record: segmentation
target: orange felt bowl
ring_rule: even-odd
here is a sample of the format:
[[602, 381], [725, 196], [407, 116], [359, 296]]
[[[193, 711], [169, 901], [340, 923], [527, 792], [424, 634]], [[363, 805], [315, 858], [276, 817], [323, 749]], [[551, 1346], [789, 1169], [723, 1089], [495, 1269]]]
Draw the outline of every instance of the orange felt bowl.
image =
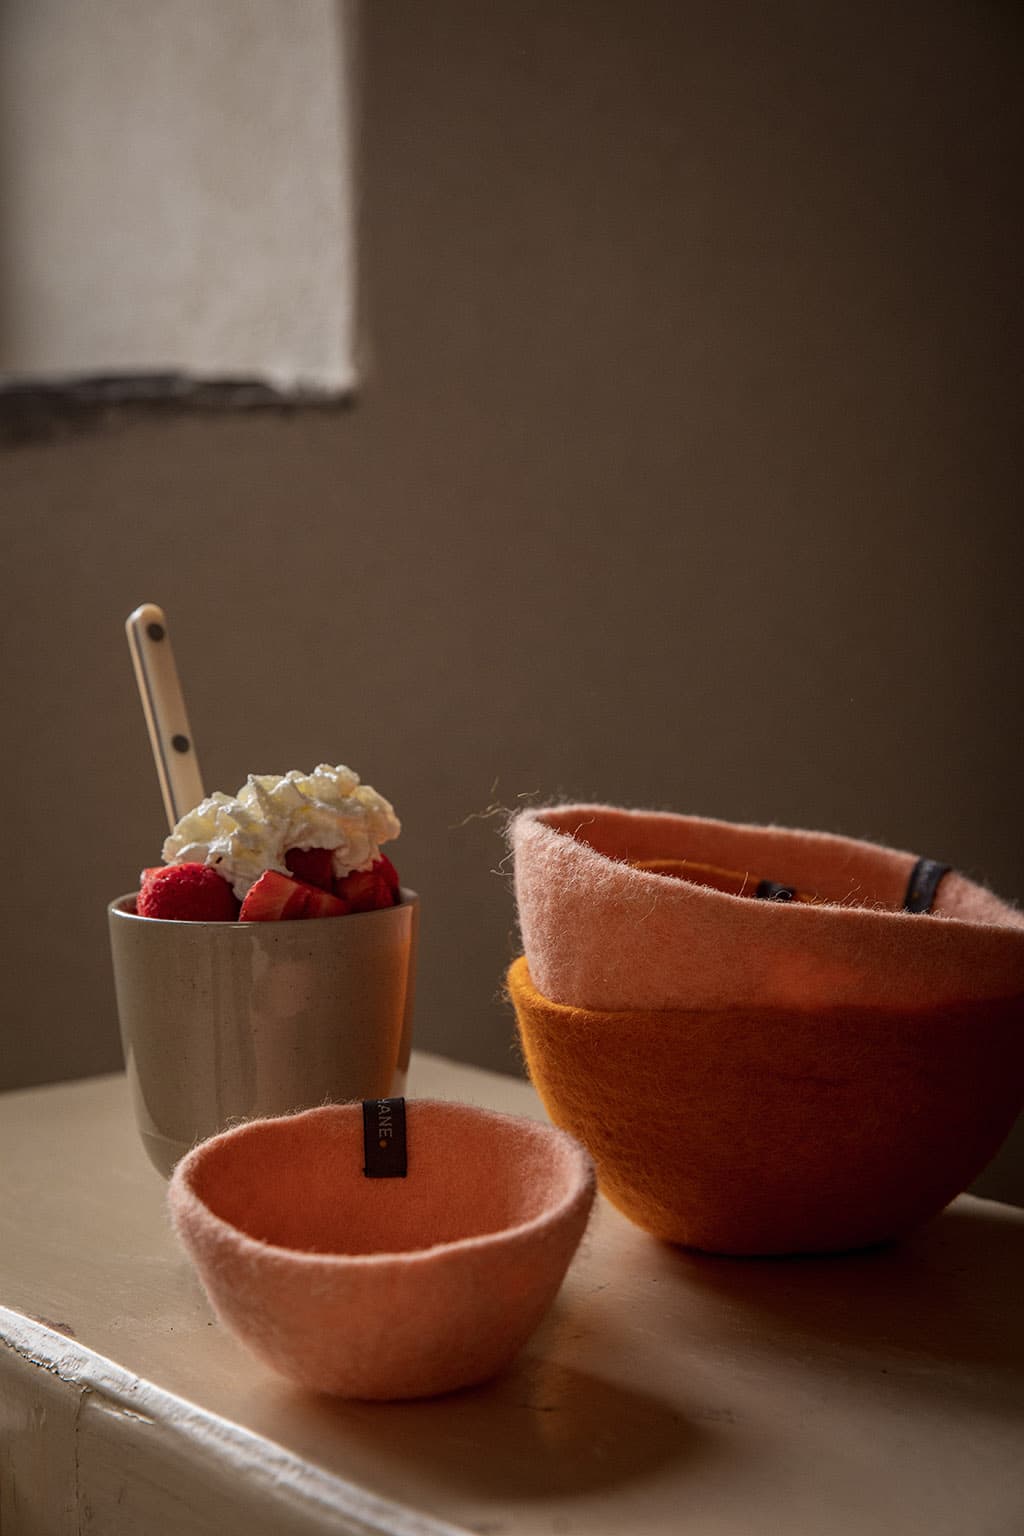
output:
[[177, 1165], [167, 1193], [172, 1220], [221, 1322], [264, 1362], [306, 1387], [348, 1397], [389, 1400], [432, 1395], [483, 1381], [507, 1365], [535, 1329], [552, 1301], [584, 1231], [594, 1196], [594, 1169], [585, 1151], [569, 1137], [541, 1123], [452, 1103], [416, 1099], [407, 1103], [408, 1177], [372, 1180], [363, 1175], [363, 1122], [360, 1104], [332, 1105], [287, 1117], [253, 1121], [201, 1143]]
[[969, 1004], [943, 1009], [738, 1009], [596, 1011], [553, 1003], [536, 992], [524, 957], [512, 966], [508, 979], [530, 1075], [553, 1121], [580, 1139], [594, 1156], [602, 1190], [631, 1220], [660, 1238], [715, 1253], [745, 1255], [841, 1251], [901, 1236], [936, 1213], [969, 1184], [996, 1152], [1020, 1108], [1024, 1058], [1020, 1003]]
[[[829, 835], [584, 804], [523, 813], [512, 824], [517, 899], [526, 955], [508, 975], [530, 1074], [553, 1120], [580, 1138], [595, 1158], [603, 1190], [630, 1218], [661, 1238], [720, 1253], [755, 1254], [838, 1251], [894, 1238], [933, 1215], [967, 1186], [998, 1150], [1024, 1100], [1024, 928], [1021, 913], [958, 874], [944, 877], [932, 915], [899, 910], [914, 855]], [[812, 897], [806, 904], [759, 901], [686, 878], [684, 860], [793, 885]]]

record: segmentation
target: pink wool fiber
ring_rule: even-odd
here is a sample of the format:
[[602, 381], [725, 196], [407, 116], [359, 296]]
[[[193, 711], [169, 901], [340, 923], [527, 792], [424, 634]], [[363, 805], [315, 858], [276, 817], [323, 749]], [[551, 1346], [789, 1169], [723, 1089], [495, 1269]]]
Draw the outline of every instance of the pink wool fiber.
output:
[[[732, 824], [703, 818], [584, 804], [526, 811], [511, 826], [518, 916], [533, 985], [553, 1002], [596, 1009], [766, 1007], [882, 1004], [917, 1008], [970, 997], [1003, 998], [1024, 992], [1024, 915], [955, 871], [942, 880], [932, 916], [900, 911], [915, 855], [825, 833]], [[633, 864], [674, 858], [749, 873], [751, 890], [765, 878], [808, 892], [824, 904], [778, 903], [730, 894], [693, 881], [633, 868]]]
[[307, 1387], [353, 1398], [394, 1399], [437, 1394], [484, 1380], [506, 1366], [533, 1332], [552, 1302], [585, 1228], [594, 1196], [594, 1171], [588, 1155], [571, 1137], [544, 1124], [455, 1103], [415, 1099], [407, 1103], [408, 1175], [404, 1178], [365, 1177], [361, 1104], [331, 1105], [282, 1118], [253, 1121], [203, 1142], [177, 1165], [167, 1194], [172, 1220], [221, 1322], [265, 1363]]

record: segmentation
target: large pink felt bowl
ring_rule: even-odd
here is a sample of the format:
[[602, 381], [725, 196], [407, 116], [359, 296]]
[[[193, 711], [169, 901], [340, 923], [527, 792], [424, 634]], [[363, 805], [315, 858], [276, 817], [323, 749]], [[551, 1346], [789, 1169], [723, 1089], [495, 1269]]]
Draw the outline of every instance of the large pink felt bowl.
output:
[[287, 1117], [252, 1121], [201, 1143], [178, 1164], [167, 1194], [173, 1224], [223, 1325], [267, 1364], [306, 1387], [347, 1397], [389, 1400], [433, 1395], [481, 1382], [507, 1365], [533, 1332], [553, 1300], [585, 1229], [595, 1190], [593, 1163], [576, 1140], [545, 1124], [454, 1103], [418, 1099], [407, 1104], [408, 1174], [404, 1179], [365, 1177], [361, 1104], [331, 1105]]

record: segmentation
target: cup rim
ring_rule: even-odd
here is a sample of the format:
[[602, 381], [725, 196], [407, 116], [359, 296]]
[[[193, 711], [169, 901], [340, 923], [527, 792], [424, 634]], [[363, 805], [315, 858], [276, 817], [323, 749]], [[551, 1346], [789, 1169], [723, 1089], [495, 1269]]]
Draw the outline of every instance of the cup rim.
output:
[[[145, 917], [127, 906], [137, 900], [140, 891], [136, 890], [121, 895], [107, 903], [109, 918], [146, 925], [157, 924], [162, 928], [212, 929], [218, 931], [247, 931], [266, 928], [268, 923], [236, 920], [200, 920]], [[307, 924], [312, 921], [323, 923], [333, 923], [355, 919], [386, 919], [389, 913], [420, 905], [418, 892], [403, 886], [400, 889], [401, 901], [391, 907], [339, 914], [335, 916], [315, 918], [276, 919], [273, 926], [290, 927]]]

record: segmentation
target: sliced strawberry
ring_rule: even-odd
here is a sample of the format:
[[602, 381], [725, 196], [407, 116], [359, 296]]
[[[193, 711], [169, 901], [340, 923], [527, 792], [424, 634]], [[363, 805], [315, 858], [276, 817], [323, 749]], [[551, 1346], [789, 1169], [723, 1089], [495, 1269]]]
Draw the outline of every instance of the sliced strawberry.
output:
[[248, 891], [242, 903], [239, 921], [243, 922], [281, 920], [300, 915], [304, 905], [303, 886], [298, 882], [275, 871], [266, 870]]
[[333, 886], [333, 857], [330, 850], [319, 848], [304, 849], [292, 848], [285, 853], [285, 861], [290, 872], [299, 880], [330, 892]]
[[308, 892], [304, 916], [310, 918], [339, 916], [349, 913], [352, 909], [349, 902], [329, 892], [310, 886]]
[[343, 915], [351, 910], [347, 902], [314, 886], [290, 878], [272, 870], [266, 870], [249, 890], [242, 904], [239, 920], [245, 922], [287, 920]]
[[[397, 899], [397, 876], [389, 862], [381, 855], [368, 870], [354, 870], [342, 879], [335, 881], [334, 888], [336, 894], [350, 903], [351, 909], [357, 912], [368, 911], [393, 906]], [[395, 881], [394, 886], [386, 870], [385, 865], [391, 870]]]
[[197, 863], [187, 862], [144, 869], [136, 909], [139, 916], [182, 921], [235, 921], [239, 913], [239, 903], [227, 881], [212, 867]]

